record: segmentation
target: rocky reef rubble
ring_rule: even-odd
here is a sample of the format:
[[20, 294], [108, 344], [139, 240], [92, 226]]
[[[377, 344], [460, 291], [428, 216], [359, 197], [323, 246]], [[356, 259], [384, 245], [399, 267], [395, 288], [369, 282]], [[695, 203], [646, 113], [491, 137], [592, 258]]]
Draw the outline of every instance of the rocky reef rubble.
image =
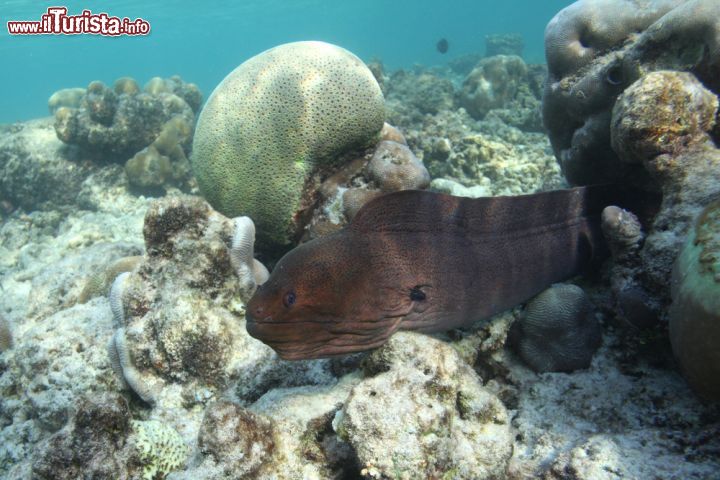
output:
[[429, 478], [447, 476], [460, 479], [488, 479], [503, 476], [512, 453], [512, 437], [507, 410], [497, 396], [483, 386], [480, 378], [450, 345], [423, 335], [400, 333], [393, 336], [386, 345], [371, 354], [362, 365], [366, 377], [353, 388], [343, 407], [335, 416], [333, 427], [340, 437], [352, 446], [362, 467], [361, 473], [369, 478], [407, 478], [418, 477]]
[[93, 171], [93, 167], [70, 152], [65, 153], [63, 144], [56, 136], [51, 118], [16, 124], [0, 126], [0, 190], [2, 194], [3, 210], [2, 214], [6, 215], [18, 208], [28, 211], [65, 205], [72, 205], [76, 203], [84, 181]]
[[[528, 132], [543, 132], [540, 114], [540, 99], [546, 73], [544, 65], [528, 65], [518, 55], [494, 55], [478, 59], [468, 73], [458, 73], [451, 68], [426, 68], [418, 66], [411, 70], [398, 70], [387, 75], [379, 66], [380, 76], [385, 87], [387, 102], [394, 107], [390, 110], [409, 117], [416, 122], [424, 115], [457, 110], [463, 107], [475, 120], [482, 120], [489, 116], [498, 118], [507, 124]], [[390, 121], [399, 126], [405, 126], [393, 120]]]
[[520, 57], [512, 55], [497, 55], [479, 59], [467, 74], [458, 73], [450, 68], [426, 68], [418, 66], [411, 70], [400, 70], [388, 74], [379, 69], [385, 88], [389, 122], [401, 130], [409, 146], [426, 166], [433, 181], [431, 188], [458, 195], [481, 196], [518, 194], [559, 188], [565, 185], [543, 130], [540, 114], [540, 101], [545, 74], [544, 66], [526, 64]]
[[562, 188], [566, 185], [555, 160], [549, 150], [546, 138], [542, 134], [523, 132], [496, 119], [487, 119], [483, 121], [474, 121], [463, 109], [453, 112], [446, 112], [427, 118], [417, 126], [409, 128], [404, 132], [410, 146], [419, 152], [433, 179], [431, 186], [438, 190], [460, 195], [467, 188], [476, 190], [475, 196], [511, 195]]

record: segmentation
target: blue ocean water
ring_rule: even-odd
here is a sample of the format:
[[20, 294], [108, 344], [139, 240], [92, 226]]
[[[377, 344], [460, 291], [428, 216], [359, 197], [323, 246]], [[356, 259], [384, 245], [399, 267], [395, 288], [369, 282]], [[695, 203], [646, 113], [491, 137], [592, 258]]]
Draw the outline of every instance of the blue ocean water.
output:
[[[28, 0], [0, 1], [1, 36], [0, 44], [0, 124], [48, 115], [47, 99], [56, 89], [86, 86], [90, 81], [97, 80], [110, 84], [120, 76], [132, 76], [142, 85], [151, 77], [179, 74], [184, 80], [198, 84], [206, 98], [224, 76], [249, 57], [278, 44], [301, 40], [322, 40], [340, 45], [366, 60], [377, 57], [390, 69], [410, 67], [414, 64], [436, 65], [471, 52], [485, 52], [485, 35], [499, 33], [521, 33], [525, 41], [524, 57], [527, 62], [543, 62], [543, 30], [555, 13], [572, 2], [568, 0], [508, 0], [501, 2], [486, 0], [397, 0], [276, 0], [151, 2], [134, 0], [103, 2], [88, 0], [46, 4]], [[6, 22], [18, 20], [39, 20], [48, 6], [65, 5], [69, 14], [79, 15], [84, 9], [132, 19], [141, 17], [151, 24], [151, 34], [138, 37], [104, 37], [92, 35], [67, 36], [63, 35], [15, 36], [8, 33]], [[442, 37], [449, 39], [450, 48], [446, 55], [439, 54], [434, 45]]]

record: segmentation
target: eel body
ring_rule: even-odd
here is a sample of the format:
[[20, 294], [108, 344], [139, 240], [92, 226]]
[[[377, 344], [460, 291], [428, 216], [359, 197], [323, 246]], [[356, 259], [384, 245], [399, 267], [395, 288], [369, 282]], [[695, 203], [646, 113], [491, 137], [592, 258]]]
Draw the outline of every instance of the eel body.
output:
[[401, 191], [376, 198], [363, 207], [349, 226], [339, 232], [303, 244], [288, 253], [278, 262], [267, 282], [260, 286], [248, 304], [246, 314], [248, 333], [274, 348], [284, 359], [308, 359], [362, 351], [382, 345], [396, 330], [439, 331], [467, 325], [517, 305], [557, 282], [580, 273], [605, 250], [600, 230], [600, 215], [603, 207], [612, 203], [613, 190], [607, 187], [581, 187], [527, 195], [471, 199], [423, 191]]

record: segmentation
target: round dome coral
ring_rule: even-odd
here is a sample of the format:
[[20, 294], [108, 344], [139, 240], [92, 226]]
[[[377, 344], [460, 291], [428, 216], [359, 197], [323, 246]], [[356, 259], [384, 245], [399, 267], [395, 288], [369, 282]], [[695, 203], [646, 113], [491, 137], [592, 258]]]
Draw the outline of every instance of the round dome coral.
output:
[[266, 51], [246, 61], [229, 74], [214, 90], [199, 118], [193, 146], [192, 163], [201, 191], [214, 208], [229, 217], [250, 216], [257, 226], [259, 243], [264, 246], [282, 247], [290, 244], [304, 226], [304, 211], [313, 206], [307, 183], [314, 173], [333, 169], [342, 154], [376, 142], [384, 121], [384, 99], [375, 78], [362, 61], [347, 50], [327, 43], [310, 41], [285, 44]]

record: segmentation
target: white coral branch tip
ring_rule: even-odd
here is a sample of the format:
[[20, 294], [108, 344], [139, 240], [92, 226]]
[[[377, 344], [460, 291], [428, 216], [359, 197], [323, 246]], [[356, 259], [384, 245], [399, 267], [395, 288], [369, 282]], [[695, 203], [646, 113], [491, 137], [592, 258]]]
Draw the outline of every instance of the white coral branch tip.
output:
[[269, 272], [263, 264], [254, 258], [255, 228], [253, 221], [249, 217], [244, 216], [234, 218], [235, 229], [230, 250], [230, 256], [232, 264], [239, 278], [241, 298], [246, 301], [252, 296], [258, 286], [266, 281], [269, 276]]

